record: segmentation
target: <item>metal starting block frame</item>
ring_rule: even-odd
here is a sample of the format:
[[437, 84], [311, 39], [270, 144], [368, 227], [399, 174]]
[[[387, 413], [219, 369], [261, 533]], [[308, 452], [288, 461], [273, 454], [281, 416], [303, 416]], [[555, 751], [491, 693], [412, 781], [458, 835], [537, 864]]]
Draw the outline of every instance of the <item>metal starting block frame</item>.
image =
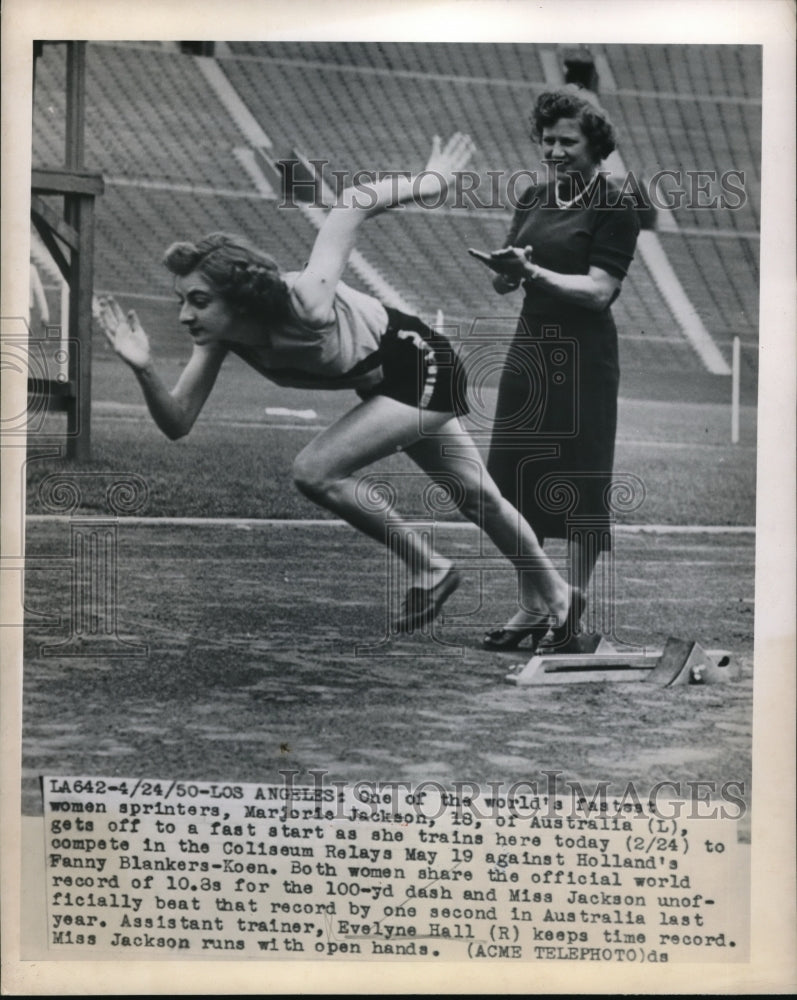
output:
[[521, 686], [617, 681], [640, 681], [670, 687], [691, 684], [710, 684], [739, 679], [740, 673], [740, 662], [728, 650], [703, 650], [697, 642], [669, 637], [663, 649], [618, 649], [602, 637], [594, 637], [592, 644], [587, 636], [581, 646], [593, 645], [592, 651], [558, 654], [554, 652], [535, 654], [527, 663], [515, 665], [505, 677], [506, 682]]

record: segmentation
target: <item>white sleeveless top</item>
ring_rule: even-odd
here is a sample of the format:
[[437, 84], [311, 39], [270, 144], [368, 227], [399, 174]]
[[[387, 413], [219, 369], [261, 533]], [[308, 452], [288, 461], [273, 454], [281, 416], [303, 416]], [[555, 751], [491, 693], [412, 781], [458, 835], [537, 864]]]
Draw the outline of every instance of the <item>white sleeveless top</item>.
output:
[[[376, 351], [389, 323], [385, 307], [375, 298], [339, 282], [335, 291], [332, 318], [324, 326], [312, 327], [302, 322], [294, 312], [288, 320], [275, 327], [264, 327], [262, 344], [238, 344], [227, 341], [227, 347], [266, 377], [277, 384], [301, 388], [333, 389], [368, 388], [378, 384], [383, 378]], [[291, 272], [283, 276], [290, 290], [300, 272]]]

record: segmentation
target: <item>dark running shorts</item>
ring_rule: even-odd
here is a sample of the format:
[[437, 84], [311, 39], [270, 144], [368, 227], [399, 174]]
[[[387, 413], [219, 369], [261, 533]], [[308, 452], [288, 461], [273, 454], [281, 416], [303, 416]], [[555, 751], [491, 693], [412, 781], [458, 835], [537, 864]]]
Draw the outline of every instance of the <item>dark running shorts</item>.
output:
[[468, 413], [466, 372], [451, 344], [445, 337], [435, 332], [418, 318], [387, 307], [388, 327], [380, 343], [379, 353], [384, 380], [374, 387], [358, 392], [362, 399], [383, 395], [419, 409], [456, 414], [460, 416]]

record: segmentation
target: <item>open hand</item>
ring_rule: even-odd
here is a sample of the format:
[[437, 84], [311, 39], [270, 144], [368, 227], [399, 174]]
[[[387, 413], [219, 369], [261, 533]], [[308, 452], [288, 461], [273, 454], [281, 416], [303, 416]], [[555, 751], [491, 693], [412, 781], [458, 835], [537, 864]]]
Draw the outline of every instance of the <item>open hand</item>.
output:
[[440, 135], [435, 135], [433, 139], [432, 148], [425, 170], [439, 174], [446, 178], [452, 173], [463, 169], [470, 160], [476, 148], [475, 144], [469, 135], [457, 132], [442, 146]]
[[151, 362], [151, 354], [149, 340], [134, 311], [129, 311], [126, 315], [112, 296], [102, 296], [93, 300], [93, 317], [104, 333], [114, 351], [131, 367], [138, 370], [146, 368]]

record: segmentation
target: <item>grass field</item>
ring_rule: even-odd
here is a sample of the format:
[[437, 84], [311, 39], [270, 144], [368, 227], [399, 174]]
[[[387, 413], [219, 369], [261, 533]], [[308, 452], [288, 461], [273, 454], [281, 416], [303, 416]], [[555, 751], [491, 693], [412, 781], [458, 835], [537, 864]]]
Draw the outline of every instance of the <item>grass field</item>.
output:
[[[87, 641], [77, 659], [40, 646], [64, 641], [65, 629], [29, 626], [25, 686], [25, 780], [27, 806], [35, 803], [35, 776], [42, 773], [148, 774], [169, 777], [278, 782], [280, 767], [324, 768], [336, 779], [471, 779], [477, 781], [533, 778], [546, 768], [561, 770], [564, 779], [643, 787], [659, 780], [743, 780], [749, 788], [752, 627], [753, 537], [620, 535], [617, 546], [616, 638], [628, 642], [660, 646], [669, 634], [697, 637], [705, 647], [731, 648], [742, 659], [742, 680], [714, 687], [658, 688], [641, 682], [519, 689], [503, 682], [509, 664], [526, 660], [522, 653], [490, 655], [477, 647], [483, 627], [500, 621], [513, 598], [512, 574], [472, 568], [477, 533], [449, 526], [439, 530], [444, 549], [470, 568], [434, 636], [386, 640], [385, 602], [389, 595], [384, 561], [373, 547], [345, 527], [286, 523], [281, 526], [119, 526], [118, 631], [126, 642], [146, 644], [146, 656], [94, 656]], [[69, 573], [42, 567], [29, 574], [28, 607], [69, 620]], [[69, 525], [53, 521], [30, 527], [28, 556], [69, 556]]]
[[[291, 457], [354, 398], [349, 394], [304, 394], [277, 389], [237, 364], [228, 365], [199, 424], [187, 439], [169, 444], [148, 421], [134, 381], [114, 358], [99, 356], [95, 370], [94, 457], [80, 483], [84, 501], [74, 514], [104, 515], [108, 481], [133, 471], [147, 480], [148, 502], [136, 513], [150, 517], [212, 517], [230, 520], [210, 526], [118, 520], [116, 628], [121, 639], [146, 646], [146, 656], [97, 656], [88, 643], [77, 658], [50, 647], [68, 637], [70, 617], [70, 518], [38, 516], [28, 521], [27, 627], [24, 690], [23, 786], [25, 811], [37, 811], [37, 776], [43, 773], [145, 774], [159, 777], [279, 781], [279, 768], [326, 769], [334, 779], [534, 780], [544, 768], [559, 770], [564, 780], [643, 786], [660, 780], [750, 781], [752, 681], [754, 535], [750, 532], [638, 531], [642, 525], [749, 526], [754, 523], [755, 409], [742, 408], [742, 442], [731, 446], [729, 409], [721, 404], [621, 400], [617, 468], [641, 477], [647, 494], [641, 508], [620, 518], [613, 559], [602, 571], [614, 582], [616, 639], [657, 647], [671, 634], [734, 651], [743, 665], [740, 681], [716, 686], [661, 688], [639, 682], [516, 688], [503, 680], [510, 664], [524, 661], [523, 653], [491, 654], [478, 648], [483, 628], [502, 621], [514, 601], [513, 574], [494, 567], [480, 573], [478, 535], [470, 526], [440, 522], [435, 528], [441, 547], [462, 563], [464, 580], [433, 636], [386, 639], [386, 609], [395, 596], [383, 551], [303, 500], [290, 483]], [[416, 512], [421, 478], [400, 454], [379, 467], [398, 481], [405, 510]], [[39, 484], [62, 464], [33, 459], [29, 464], [28, 510], [43, 513]], [[314, 410], [312, 419], [265, 413], [266, 406]], [[179, 361], [168, 358], [166, 380], [177, 376]], [[243, 523], [242, 518], [276, 518], [280, 523]]]
[[[358, 401], [353, 392], [317, 393], [286, 389], [270, 384], [237, 359], [229, 358], [192, 434], [176, 443], [169, 442], [150, 421], [134, 378], [114, 355], [98, 350], [93, 370], [92, 470], [118, 474], [134, 472], [145, 477], [149, 488], [148, 506], [139, 513], [156, 516], [322, 517], [326, 514], [299, 495], [291, 483], [292, 459], [313, 435]], [[636, 511], [618, 518], [640, 523], [723, 525], [753, 525], [755, 518], [755, 407], [742, 407], [740, 444], [730, 444], [730, 406], [715, 402], [683, 401], [675, 384], [672, 402], [621, 397], [615, 469], [638, 476], [645, 485], [645, 501]], [[379, 468], [396, 474], [404, 511], [418, 509], [417, 493], [424, 480], [414, 465], [400, 455], [379, 464]], [[53, 470], [69, 468], [62, 463], [43, 460], [29, 464], [28, 511], [45, 512], [37, 484]], [[168, 343], [161, 369], [168, 385], [176, 381], [186, 355], [185, 346]], [[83, 490], [87, 509], [103, 510], [106, 479], [94, 491], [88, 482]], [[311, 419], [268, 413], [267, 408], [315, 412]], [[479, 445], [486, 451], [490, 434], [480, 425], [471, 425]], [[485, 411], [489, 412], [494, 393], [487, 389]], [[52, 417], [46, 428], [59, 429], [59, 417]], [[48, 440], [41, 434], [31, 442]]]

